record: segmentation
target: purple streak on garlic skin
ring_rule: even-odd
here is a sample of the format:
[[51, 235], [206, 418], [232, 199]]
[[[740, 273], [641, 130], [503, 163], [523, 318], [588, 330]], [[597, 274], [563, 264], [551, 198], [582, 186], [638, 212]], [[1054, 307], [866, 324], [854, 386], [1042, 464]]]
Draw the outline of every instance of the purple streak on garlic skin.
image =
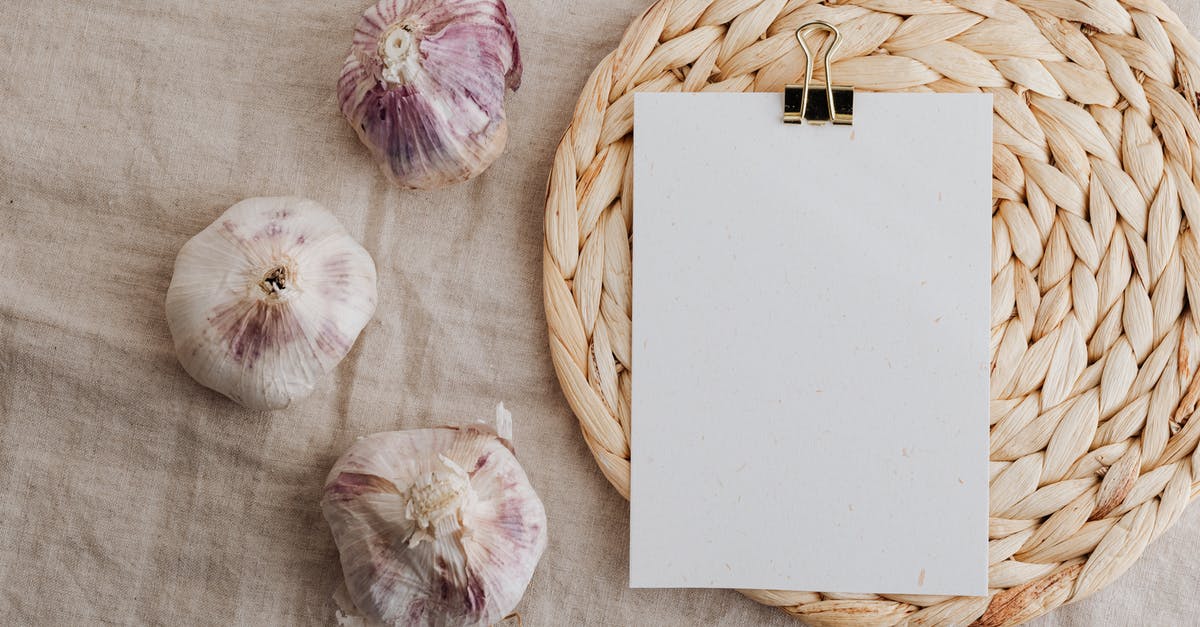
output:
[[503, 105], [506, 89], [516, 90], [520, 85], [522, 69], [516, 34], [503, 0], [381, 0], [362, 15], [337, 87], [342, 112], [392, 181], [405, 188], [433, 188], [468, 179], [484, 171], [502, 152], [508, 134]]
[[298, 334], [297, 326], [289, 311], [260, 301], [249, 303], [241, 301], [216, 308], [210, 319], [222, 341], [227, 345], [229, 356], [236, 362], [250, 369], [265, 351], [270, 351], [279, 345], [293, 342]]
[[398, 488], [392, 483], [384, 478], [373, 475], [359, 473], [345, 472], [339, 474], [335, 482], [326, 487], [326, 498], [332, 501], [348, 500], [369, 493], [380, 493], [401, 494]]

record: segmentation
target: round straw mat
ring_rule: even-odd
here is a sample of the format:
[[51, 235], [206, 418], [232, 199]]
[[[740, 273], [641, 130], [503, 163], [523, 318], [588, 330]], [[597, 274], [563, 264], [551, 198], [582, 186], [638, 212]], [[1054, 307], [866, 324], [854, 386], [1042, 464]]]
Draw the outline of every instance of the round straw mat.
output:
[[1192, 419], [1200, 399], [1200, 330], [1192, 300], [1200, 297], [1200, 241], [1189, 223], [1200, 220], [1200, 131], [1196, 95], [1200, 72], [1200, 45], [1161, 0], [660, 0], [639, 17], [589, 77], [555, 158], [549, 182], [545, 222], [544, 291], [552, 357], [560, 383], [603, 474], [626, 497], [629, 489], [632, 161], [633, 92], [638, 91], [781, 91], [785, 83], [802, 81], [804, 56], [793, 33], [816, 18], [838, 25], [845, 37], [831, 69], [837, 82], [875, 91], [987, 92], [994, 95], [994, 177], [991, 332], [990, 597], [966, 598], [746, 590], [754, 600], [781, 608], [812, 625], [1012, 625], [1091, 595], [1122, 574], [1154, 539], [1175, 522], [1200, 485], [1200, 418]]

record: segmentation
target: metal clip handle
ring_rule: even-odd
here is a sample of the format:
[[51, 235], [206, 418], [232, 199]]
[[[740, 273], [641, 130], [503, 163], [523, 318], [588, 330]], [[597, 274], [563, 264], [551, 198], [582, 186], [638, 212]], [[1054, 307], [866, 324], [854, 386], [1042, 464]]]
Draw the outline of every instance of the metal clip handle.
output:
[[[785, 89], [785, 102], [784, 121], [788, 123], [798, 123], [823, 124], [831, 122], [835, 124], [853, 124], [853, 88], [846, 86], [836, 86], [832, 84], [831, 58], [841, 44], [842, 36], [839, 30], [833, 25], [827, 22], [818, 20], [804, 24], [796, 31], [795, 35], [806, 57], [806, 66], [803, 86], [787, 85]], [[823, 59], [825, 78], [825, 88], [816, 90], [824, 92], [824, 103], [812, 102], [810, 98], [814, 67], [814, 56], [803, 35], [815, 30], [825, 30], [833, 34], [834, 38]]]

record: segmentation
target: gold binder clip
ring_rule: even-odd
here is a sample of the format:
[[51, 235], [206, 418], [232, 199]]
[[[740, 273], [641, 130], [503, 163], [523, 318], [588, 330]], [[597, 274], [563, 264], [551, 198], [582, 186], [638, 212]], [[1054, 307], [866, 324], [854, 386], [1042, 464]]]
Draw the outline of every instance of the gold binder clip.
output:
[[[785, 86], [784, 111], [784, 123], [807, 123], [821, 125], [829, 123], [840, 125], [853, 124], [854, 89], [849, 86], [833, 85], [830, 69], [830, 59], [841, 43], [842, 36], [839, 30], [830, 23], [822, 21], [814, 21], [801, 26], [796, 32], [796, 37], [806, 56], [806, 65], [804, 85], [789, 85]], [[825, 87], [812, 87], [813, 71], [813, 54], [804, 39], [804, 34], [814, 30], [826, 30], [833, 34], [834, 38], [824, 58]], [[816, 98], [810, 98], [810, 93], [816, 94]]]

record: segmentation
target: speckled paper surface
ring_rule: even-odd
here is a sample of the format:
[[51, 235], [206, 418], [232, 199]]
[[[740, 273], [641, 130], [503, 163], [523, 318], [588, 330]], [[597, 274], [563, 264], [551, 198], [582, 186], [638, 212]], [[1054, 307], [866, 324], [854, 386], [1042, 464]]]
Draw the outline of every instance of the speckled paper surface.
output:
[[634, 157], [633, 328], [631, 535], [631, 584], [638, 587], [708, 587], [981, 596], [987, 595], [988, 443], [992, 97], [985, 94], [857, 94], [853, 127], [783, 124], [780, 94], [650, 94], [636, 96]]

